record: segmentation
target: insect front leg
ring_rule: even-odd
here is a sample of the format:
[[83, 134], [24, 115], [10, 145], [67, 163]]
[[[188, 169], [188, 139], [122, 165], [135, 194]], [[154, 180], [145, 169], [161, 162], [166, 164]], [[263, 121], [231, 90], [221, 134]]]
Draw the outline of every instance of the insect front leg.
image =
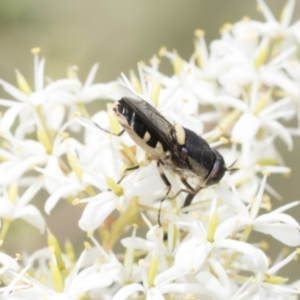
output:
[[172, 186], [168, 179], [163, 171], [163, 170], [160, 165], [160, 163], [161, 162], [157, 161], [157, 167], [159, 171], [161, 177], [167, 187], [167, 191], [165, 195], [160, 201], [160, 205], [158, 213], [158, 223], [161, 228], [160, 216], [161, 214], [162, 203], [166, 198], [170, 192], [172, 187]]
[[181, 192], [186, 192], [184, 193], [192, 194], [194, 195], [197, 191], [194, 190], [194, 189], [187, 181], [183, 176], [180, 176], [180, 179], [183, 184], [184, 184], [187, 189], [184, 188], [179, 190], [173, 198], [172, 196], [172, 199], [176, 198]]
[[193, 199], [199, 191], [203, 188], [202, 186], [198, 186], [197, 188], [193, 190], [193, 193], [190, 192], [187, 196], [183, 205], [182, 208], [186, 207], [190, 205]]

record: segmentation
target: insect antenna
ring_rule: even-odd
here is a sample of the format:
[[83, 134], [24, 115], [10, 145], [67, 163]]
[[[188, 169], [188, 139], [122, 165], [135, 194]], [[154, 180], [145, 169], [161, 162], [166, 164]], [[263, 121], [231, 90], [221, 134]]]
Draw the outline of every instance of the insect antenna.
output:
[[234, 161], [227, 169], [228, 172], [233, 172], [239, 170], [240, 168], [235, 167], [234, 169], [233, 167], [237, 161], [237, 159], [234, 160]]
[[117, 134], [108, 130], [105, 129], [101, 127], [96, 123], [94, 123], [99, 129], [109, 134], [116, 136], [121, 136], [125, 131], [124, 129], [118, 133]]
[[103, 128], [96, 123], [86, 119], [80, 116], [78, 117], [76, 117], [77, 122], [87, 128], [94, 130], [96, 130], [100, 129], [102, 131], [115, 136], [121, 136], [125, 131], [124, 129], [118, 133], [117, 134], [108, 130]]

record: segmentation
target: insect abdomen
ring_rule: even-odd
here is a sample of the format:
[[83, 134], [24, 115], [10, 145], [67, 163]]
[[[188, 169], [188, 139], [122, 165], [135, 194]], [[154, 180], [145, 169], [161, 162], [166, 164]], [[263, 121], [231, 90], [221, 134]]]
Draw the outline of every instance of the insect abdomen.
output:
[[146, 144], [150, 147], [154, 149], [157, 148], [161, 148], [162, 151], [166, 151], [165, 147], [163, 146], [153, 132], [147, 127], [145, 123], [139, 116], [130, 106], [122, 97], [122, 99], [118, 101], [118, 103], [115, 108], [116, 113], [122, 115], [122, 117], [126, 120], [127, 124], [122, 124], [129, 134], [131, 133], [128, 130], [125, 125], [130, 126], [130, 127], [134, 132], [141, 140], [138, 144], [147, 151], [150, 149], [145, 149], [145, 148], [141, 142], [142, 142]]

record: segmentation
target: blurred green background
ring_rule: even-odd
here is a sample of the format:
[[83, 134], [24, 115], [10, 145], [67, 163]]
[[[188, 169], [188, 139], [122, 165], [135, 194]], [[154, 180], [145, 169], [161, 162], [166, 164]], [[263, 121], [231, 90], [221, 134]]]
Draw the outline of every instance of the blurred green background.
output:
[[[101, 66], [98, 79], [102, 81], [114, 80], [121, 73], [135, 67], [138, 61], [143, 60], [148, 62], [152, 55], [158, 51], [160, 47], [166, 46], [170, 49], [175, 49], [187, 60], [193, 52], [193, 44], [194, 30], [200, 28], [205, 30], [208, 41], [217, 38], [220, 27], [226, 22], [236, 22], [245, 15], [262, 20], [262, 16], [256, 9], [256, 1], [226, 0], [87, 0], [38, 0], [0, 0], [0, 32], [1, 38], [0, 77], [10, 81], [14, 80], [14, 69], [18, 68], [30, 78], [32, 74], [32, 60], [30, 49], [37, 46], [42, 48], [42, 55], [47, 58], [46, 68], [47, 74], [54, 78], [65, 77], [67, 66], [75, 64], [79, 66], [83, 78], [94, 63], [99, 62]], [[267, 2], [275, 13], [279, 16], [279, 8], [286, 2], [282, 0], [274, 0]]]
[[[34, 47], [42, 47], [41, 55], [46, 57], [46, 74], [54, 79], [65, 77], [67, 67], [75, 64], [79, 66], [80, 76], [83, 80], [94, 63], [99, 62], [100, 68], [96, 79], [103, 82], [115, 80], [121, 72], [127, 73], [131, 69], [135, 69], [137, 62], [143, 60], [147, 62], [163, 45], [170, 49], [176, 49], [184, 59], [189, 59], [193, 52], [194, 30], [199, 28], [205, 30], [207, 42], [219, 37], [219, 29], [226, 22], [233, 23], [246, 16], [263, 21], [263, 17], [256, 9], [256, 1], [228, 0], [50, 0], [0, 0], [0, 78], [15, 84], [15, 75], [14, 71], [17, 67], [32, 84], [33, 66], [33, 60], [29, 50]], [[84, 233], [79, 233], [77, 222], [81, 212], [77, 207], [66, 206], [62, 203], [54, 209], [53, 214], [47, 218], [50, 229], [57, 235], [62, 243], [68, 237], [80, 245], [84, 237]], [[21, 221], [14, 224], [3, 246], [11, 254], [25, 250], [30, 252], [47, 244], [45, 236], [40, 237], [36, 230], [30, 229]], [[299, 155], [300, 143], [297, 139], [293, 155], [284, 152], [286, 164], [294, 168], [291, 177], [288, 181], [280, 176], [275, 176], [269, 180], [283, 196], [284, 201], [300, 199], [300, 189], [299, 185], [300, 171]], [[270, 0], [266, 2], [278, 18], [282, 7], [286, 2], [282, 0]], [[297, 263], [285, 270], [286, 277], [297, 272]], [[293, 210], [292, 214], [299, 222], [300, 218], [300, 210]], [[299, 3], [298, 1], [294, 17], [299, 18]], [[276, 253], [281, 245], [275, 243]], [[0, 95], [4, 95], [1, 90]]]

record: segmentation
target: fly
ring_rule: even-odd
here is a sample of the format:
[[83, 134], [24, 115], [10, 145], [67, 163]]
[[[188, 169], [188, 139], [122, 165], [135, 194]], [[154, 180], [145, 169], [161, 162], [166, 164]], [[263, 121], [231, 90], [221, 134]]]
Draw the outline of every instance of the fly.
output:
[[[123, 97], [115, 103], [113, 110], [120, 124], [134, 141], [140, 147], [150, 154], [150, 160], [156, 160], [161, 177], [167, 187], [167, 192], [161, 202], [167, 197], [170, 192], [172, 187], [168, 179], [164, 173], [161, 165], [172, 170], [180, 176], [180, 179], [186, 188], [179, 191], [179, 193], [183, 191], [189, 194], [185, 201], [184, 206], [188, 206], [192, 201], [194, 196], [201, 188], [218, 183], [222, 178], [227, 170], [223, 157], [217, 150], [211, 148], [205, 140], [192, 131], [177, 124], [172, 124], [165, 118], [151, 105], [124, 86], [119, 85], [118, 90]], [[195, 177], [200, 181], [198, 186], [195, 190], [186, 180], [191, 177]], [[160, 226], [160, 211], [159, 209], [158, 222]]]

